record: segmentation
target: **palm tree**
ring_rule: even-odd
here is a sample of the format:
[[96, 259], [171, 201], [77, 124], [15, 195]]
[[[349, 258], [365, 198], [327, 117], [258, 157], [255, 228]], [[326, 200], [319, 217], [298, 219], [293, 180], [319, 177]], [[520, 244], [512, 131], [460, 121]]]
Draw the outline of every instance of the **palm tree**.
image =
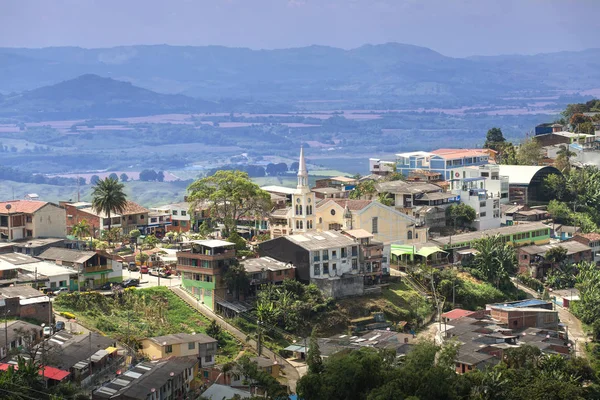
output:
[[505, 280], [514, 270], [516, 265], [516, 258], [515, 251], [513, 247], [505, 243], [500, 235], [496, 235], [483, 238], [474, 243], [473, 248], [479, 252], [475, 255], [474, 262], [474, 266], [478, 269], [488, 282], [494, 283], [498, 288], [501, 281]]
[[[72, 235], [81, 240], [83, 238], [91, 236], [90, 233], [90, 226], [84, 218], [83, 220], [74, 225], [71, 232]], [[78, 242], [78, 246], [79, 248], [79, 244]]]
[[124, 185], [116, 180], [109, 177], [103, 180], [99, 180], [93, 188], [92, 197], [92, 206], [95, 211], [99, 213], [106, 213], [108, 220], [108, 229], [110, 232], [111, 226], [111, 213], [113, 214], [122, 213], [126, 207], [127, 203], [127, 199], [124, 191]]
[[557, 151], [556, 162], [556, 167], [563, 172], [568, 172], [570, 169], [570, 161], [571, 157], [573, 157], [577, 155], [575, 152], [571, 151], [568, 145], [561, 145], [559, 150]]

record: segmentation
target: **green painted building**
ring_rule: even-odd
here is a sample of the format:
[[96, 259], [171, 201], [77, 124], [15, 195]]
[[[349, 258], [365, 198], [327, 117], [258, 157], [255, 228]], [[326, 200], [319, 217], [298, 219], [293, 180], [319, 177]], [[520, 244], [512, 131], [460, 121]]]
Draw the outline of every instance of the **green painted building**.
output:
[[218, 302], [224, 303], [227, 293], [226, 286], [223, 281], [223, 276], [228, 267], [236, 259], [235, 244], [220, 240], [199, 240], [191, 242], [191, 248], [177, 253], [177, 269], [182, 275], [182, 287], [198, 299], [198, 301], [205, 305], [212, 310], [216, 310]]

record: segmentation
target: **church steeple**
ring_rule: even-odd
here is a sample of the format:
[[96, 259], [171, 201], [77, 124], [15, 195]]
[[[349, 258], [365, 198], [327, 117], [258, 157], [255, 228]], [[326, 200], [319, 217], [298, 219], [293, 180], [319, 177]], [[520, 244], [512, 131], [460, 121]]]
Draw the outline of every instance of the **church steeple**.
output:
[[304, 156], [303, 147], [301, 147], [299, 162], [298, 171], [297, 178], [298, 176], [298, 181], [297, 188], [300, 189], [304, 189], [308, 188], [308, 173]]

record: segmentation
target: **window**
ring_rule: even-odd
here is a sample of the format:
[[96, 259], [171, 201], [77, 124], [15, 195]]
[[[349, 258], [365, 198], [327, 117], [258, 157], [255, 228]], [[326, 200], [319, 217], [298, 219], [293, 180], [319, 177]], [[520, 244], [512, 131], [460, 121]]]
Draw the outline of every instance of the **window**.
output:
[[157, 218], [155, 217], [154, 217], [150, 219], [151, 223], [156, 223], [157, 222]]
[[33, 235], [33, 234], [32, 230], [27, 230], [26, 232], [26, 236], [28, 237], [32, 237]]
[[178, 215], [178, 211], [176, 210], [172, 210], [172, 215]]
[[330, 258], [335, 259], [337, 258], [337, 250], [332, 250], [332, 257]]
[[355, 270], [358, 268], [358, 260], [355, 258], [353, 258], [352, 261], [352, 269]]
[[180, 226], [183, 227], [187, 227], [187, 221], [180, 221]]
[[140, 215], [140, 219], [143, 220], [144, 220], [144, 215]]
[[336, 213], [334, 209], [333, 208], [330, 212], [331, 215], [334, 216], [335, 216]]
[[208, 379], [209, 377], [209, 371], [205, 370], [204, 372], [203, 370], [203, 377]]
[[281, 276], [282, 275], [282, 271], [281, 270], [277, 270], [279, 271], [276, 271], [276, 276]]
[[187, 214], [187, 212], [183, 210], [181, 212], [181, 216], [186, 216]]
[[357, 246], [353, 246], [352, 249], [352, 253], [351, 253], [353, 257], [356, 257], [358, 254], [358, 248]]
[[318, 264], [314, 264], [314, 265], [313, 269], [314, 267], [313, 274], [315, 276], [319, 276], [320, 274], [320, 265]]
[[332, 263], [332, 270], [335, 271], [337, 270], [337, 267], [336, 263]]
[[328, 250], [323, 250], [322, 255], [322, 259], [325, 261], [329, 260], [329, 255]]
[[165, 347], [165, 351], [168, 355], [168, 353], [172, 353], [173, 352], [172, 345], [166, 345]]
[[204, 359], [205, 362], [208, 363], [212, 362], [212, 356], [206, 356]]
[[323, 263], [323, 274], [328, 274], [329, 272], [329, 263]]
[[373, 217], [372, 220], [372, 232], [373, 234], [378, 233], [378, 217]]
[[26, 221], [27, 223], [31, 223], [32, 221], [32, 217], [31, 215], [27, 215], [26, 217]]
[[341, 258], [346, 258], [347, 256], [347, 250], [346, 248], [342, 248], [341, 251]]
[[196, 347], [196, 343], [194, 342], [189, 342], [188, 345], [188, 349], [191, 350], [195, 349]]
[[407, 233], [407, 238], [408, 240], [412, 240], [413, 236], [412, 230], [411, 232], [410, 229]]
[[323, 220], [322, 221], [322, 217], [319, 217], [319, 224], [322, 224]]
[[480, 215], [480, 217], [486, 217], [487, 213], [488, 212], [481, 212]]

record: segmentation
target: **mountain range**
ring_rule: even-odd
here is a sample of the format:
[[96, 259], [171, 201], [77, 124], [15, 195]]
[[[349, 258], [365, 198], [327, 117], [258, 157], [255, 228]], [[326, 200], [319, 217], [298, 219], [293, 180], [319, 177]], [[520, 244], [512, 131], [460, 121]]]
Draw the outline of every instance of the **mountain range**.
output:
[[[600, 49], [545, 54], [458, 58], [448, 57], [427, 48], [397, 43], [367, 45], [351, 50], [320, 46], [275, 50], [256, 50], [215, 46], [198, 47], [159, 45], [145, 45], [95, 49], [60, 47], [35, 49], [15, 48], [0, 48], [0, 104], [4, 109], [24, 103], [35, 105], [35, 99], [54, 94], [59, 89], [74, 96], [65, 102], [85, 100], [76, 98], [83, 82], [97, 87], [100, 77], [114, 79], [105, 81], [107, 92], [93, 98], [94, 102], [106, 104], [106, 109], [91, 111], [106, 113], [119, 110], [121, 100], [131, 102], [126, 108], [146, 109], [145, 113], [205, 108], [208, 112], [219, 101], [235, 99], [239, 103], [263, 102], [271, 104], [294, 104], [296, 108], [313, 107], [320, 102], [341, 102], [344, 106], [371, 107], [397, 107], [405, 105], [451, 106], [499, 103], [502, 98], [556, 96], [600, 87]], [[124, 81], [133, 84], [128, 89], [114, 81]], [[120, 93], [116, 100], [110, 90], [118, 87]], [[95, 81], [88, 74], [98, 75]], [[190, 98], [204, 99], [201, 103]], [[65, 81], [61, 86], [52, 86]]]

